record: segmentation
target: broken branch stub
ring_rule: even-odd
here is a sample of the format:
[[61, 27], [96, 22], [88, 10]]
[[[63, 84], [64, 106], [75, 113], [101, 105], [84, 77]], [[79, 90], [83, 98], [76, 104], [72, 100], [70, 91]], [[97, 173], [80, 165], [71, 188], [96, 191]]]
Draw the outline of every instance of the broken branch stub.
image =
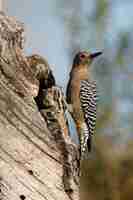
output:
[[24, 43], [25, 39], [24, 34], [24, 25], [16, 20], [14, 17], [9, 17], [5, 15], [1, 12], [0, 15], [0, 69], [5, 76], [7, 81], [10, 85], [12, 89], [13, 90], [23, 97], [33, 95], [31, 96], [36, 96], [38, 92], [38, 87], [39, 87], [37, 79], [34, 78], [32, 69], [30, 67], [29, 63], [28, 63], [23, 51]]

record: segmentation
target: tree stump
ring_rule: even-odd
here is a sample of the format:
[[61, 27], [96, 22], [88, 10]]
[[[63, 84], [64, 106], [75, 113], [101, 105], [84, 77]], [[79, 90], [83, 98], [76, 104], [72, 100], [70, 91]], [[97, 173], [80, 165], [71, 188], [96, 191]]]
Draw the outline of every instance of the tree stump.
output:
[[[78, 176], [79, 170], [79, 161], [78, 148], [71, 140], [65, 117], [62, 98], [64, 98], [60, 88], [54, 86], [50, 88], [41, 89], [43, 96], [42, 101], [44, 106], [41, 110], [38, 107], [35, 100], [39, 94], [40, 80], [37, 72], [38, 64], [32, 66], [28, 57], [25, 56], [23, 50], [25, 38], [24, 37], [24, 25], [16, 20], [15, 18], [6, 16], [2, 11], [0, 14], [0, 200], [7, 200], [70, 200], [68, 199], [79, 200], [79, 180]], [[51, 72], [47, 62], [42, 62], [41, 68], [39, 62], [39, 69], [46, 68], [45, 75], [49, 75]], [[49, 103], [53, 97], [53, 104], [48, 107], [45, 104], [47, 103], [46, 98], [50, 96], [48, 99]], [[57, 105], [57, 94], [59, 94], [61, 106]], [[44, 77], [46, 80], [49, 76]]]

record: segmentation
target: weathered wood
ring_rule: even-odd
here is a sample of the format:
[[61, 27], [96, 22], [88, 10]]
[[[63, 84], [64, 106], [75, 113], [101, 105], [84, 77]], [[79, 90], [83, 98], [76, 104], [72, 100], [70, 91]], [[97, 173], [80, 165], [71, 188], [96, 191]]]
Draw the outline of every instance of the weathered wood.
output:
[[[32, 66], [28, 58], [23, 54], [24, 38], [24, 25], [13, 18], [6, 16], [2, 13], [0, 13], [0, 200], [18, 200], [22, 199], [35, 200], [67, 200], [71, 199], [75, 200], [79, 200], [78, 187], [78, 151], [76, 145], [72, 143], [68, 134], [66, 138], [63, 129], [58, 120], [56, 122], [57, 127], [56, 138], [54, 130], [52, 130], [52, 126], [48, 127], [48, 119], [46, 116], [47, 112], [44, 108], [40, 113], [34, 100], [34, 97], [38, 96], [39, 86], [39, 80], [36, 76], [34, 66]], [[62, 118], [61, 125], [66, 121]], [[60, 137], [64, 139], [60, 144]], [[66, 192], [64, 187], [68, 187], [68, 191]], [[43, 63], [44, 67], [47, 68], [46, 63]], [[59, 113], [63, 116], [64, 116], [64, 113]]]
[[3, 9], [3, 0], [0, 0], [0, 11], [3, 11], [4, 7]]

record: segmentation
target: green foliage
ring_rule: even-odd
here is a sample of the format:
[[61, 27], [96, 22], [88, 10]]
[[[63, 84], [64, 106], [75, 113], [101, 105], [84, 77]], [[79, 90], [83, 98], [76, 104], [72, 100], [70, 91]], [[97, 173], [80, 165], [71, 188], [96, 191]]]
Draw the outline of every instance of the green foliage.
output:
[[106, 16], [106, 15], [108, 11], [109, 2], [106, 0], [96, 0], [96, 7], [95, 18], [97, 21], [98, 24], [100, 20], [100, 19], [105, 16]]

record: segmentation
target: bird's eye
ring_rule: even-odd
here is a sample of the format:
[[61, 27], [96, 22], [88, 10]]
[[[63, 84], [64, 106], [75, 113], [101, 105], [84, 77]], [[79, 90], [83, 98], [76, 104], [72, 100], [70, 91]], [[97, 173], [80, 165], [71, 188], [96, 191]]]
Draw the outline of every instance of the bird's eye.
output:
[[81, 59], [85, 58], [85, 56], [86, 55], [82, 54], [80, 56]]

